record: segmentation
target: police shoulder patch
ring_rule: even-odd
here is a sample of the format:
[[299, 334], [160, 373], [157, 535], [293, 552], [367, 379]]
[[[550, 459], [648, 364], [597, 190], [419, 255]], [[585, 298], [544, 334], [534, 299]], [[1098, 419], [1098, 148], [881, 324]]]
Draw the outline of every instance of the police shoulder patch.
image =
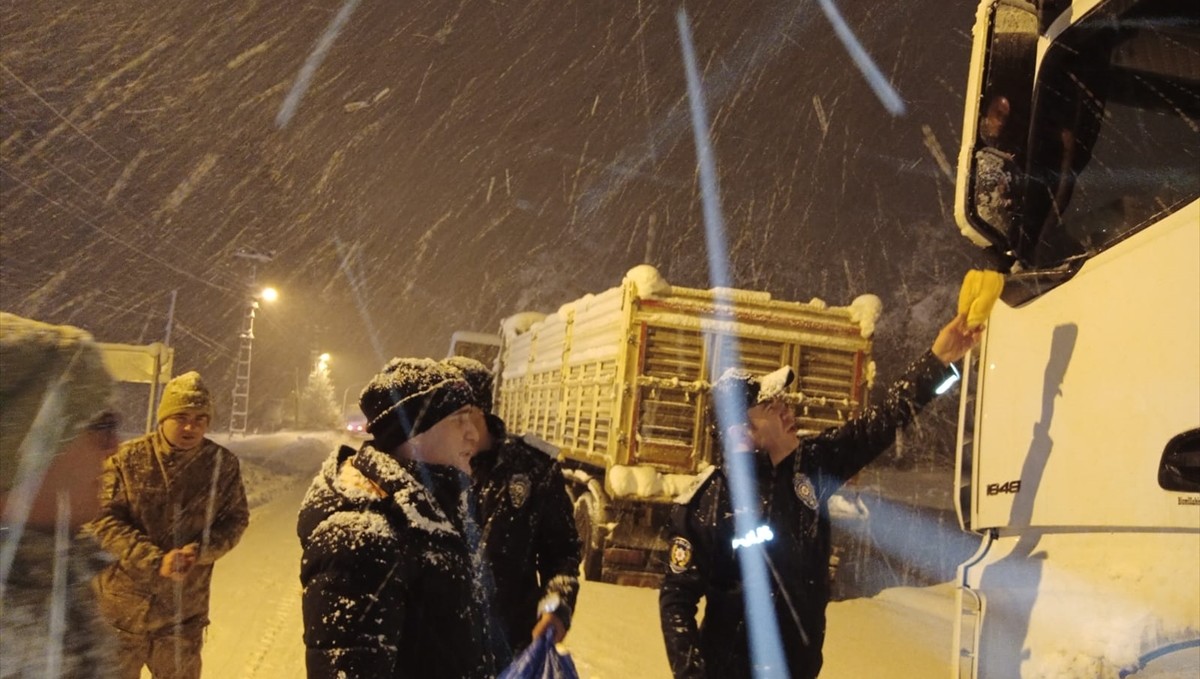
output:
[[676, 537], [671, 540], [669, 555], [669, 567], [672, 573], [680, 574], [686, 571], [691, 564], [693, 555], [693, 548], [691, 544], [687, 539], [680, 537]]
[[818, 498], [815, 487], [807, 475], [797, 472], [794, 476], [794, 491], [798, 499], [811, 509], [816, 510], [818, 506]]
[[531, 484], [529, 477], [524, 474], [516, 474], [510, 479], [508, 487], [509, 494], [514, 507], [519, 508], [524, 504], [529, 495]]

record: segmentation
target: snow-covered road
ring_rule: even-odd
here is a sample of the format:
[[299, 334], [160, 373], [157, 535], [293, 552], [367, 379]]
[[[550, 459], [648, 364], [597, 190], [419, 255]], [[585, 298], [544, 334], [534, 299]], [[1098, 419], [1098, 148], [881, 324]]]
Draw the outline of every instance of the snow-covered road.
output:
[[[291, 679], [304, 676], [299, 573], [300, 549], [295, 533], [295, 515], [308, 481], [301, 475], [274, 479], [259, 477], [254, 481], [258, 491], [276, 481], [268, 500], [252, 509], [251, 524], [239, 546], [217, 564], [213, 584], [210, 627], [204, 653], [204, 676], [216, 679]], [[948, 585], [918, 589], [900, 588], [883, 591], [878, 597], [834, 603], [830, 608], [824, 679], [859, 679], [866, 677], [913, 679], [948, 676], [953, 598]], [[669, 679], [670, 675], [658, 623], [656, 590], [583, 582], [574, 624], [566, 645], [574, 657], [582, 679]], [[238, 452], [246, 459], [274, 459], [273, 469], [281, 469], [276, 444], [266, 445]], [[311, 446], [299, 447], [307, 452], [289, 457], [290, 463], [312, 464]], [[269, 458], [260, 454], [271, 449]]]

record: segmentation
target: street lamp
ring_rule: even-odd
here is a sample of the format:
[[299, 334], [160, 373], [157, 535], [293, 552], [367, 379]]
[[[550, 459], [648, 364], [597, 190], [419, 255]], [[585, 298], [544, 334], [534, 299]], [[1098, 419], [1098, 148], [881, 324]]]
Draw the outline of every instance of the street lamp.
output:
[[229, 431], [231, 437], [236, 434], [245, 434], [248, 416], [251, 359], [254, 334], [254, 322], [257, 310], [260, 306], [260, 301], [274, 301], [279, 297], [275, 288], [265, 288], [252, 294], [247, 301], [243, 319], [242, 330], [239, 334], [239, 349]]
[[232, 399], [231, 415], [229, 431], [231, 437], [237, 434], [245, 434], [248, 416], [251, 359], [251, 353], [254, 336], [253, 329], [256, 311], [259, 307], [260, 300], [270, 302], [278, 299], [278, 292], [273, 288], [257, 288], [256, 277], [258, 264], [270, 262], [275, 255], [269, 252], [265, 253], [245, 248], [235, 251], [234, 256], [249, 262], [251, 267], [247, 287], [249, 293], [245, 305], [242, 326], [239, 336], [239, 348]]

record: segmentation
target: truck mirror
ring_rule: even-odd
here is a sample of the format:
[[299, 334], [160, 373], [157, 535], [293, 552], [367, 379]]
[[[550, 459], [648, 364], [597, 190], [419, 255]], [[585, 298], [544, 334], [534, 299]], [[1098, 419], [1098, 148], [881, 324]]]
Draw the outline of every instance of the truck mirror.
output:
[[1038, 15], [1033, 6], [1020, 0], [998, 0], [983, 8], [976, 27], [977, 41], [974, 50], [968, 100], [977, 93], [974, 106], [968, 106], [964, 122], [962, 162], [973, 179], [963, 190], [964, 216], [970, 229], [1002, 252], [1008, 252], [1016, 239], [1024, 189], [1023, 169], [1027, 149], [1038, 33]]
[[1200, 492], [1200, 428], [1187, 431], [1172, 438], [1166, 446], [1159, 467], [1158, 478], [1159, 486], [1166, 490], [1194, 493]]

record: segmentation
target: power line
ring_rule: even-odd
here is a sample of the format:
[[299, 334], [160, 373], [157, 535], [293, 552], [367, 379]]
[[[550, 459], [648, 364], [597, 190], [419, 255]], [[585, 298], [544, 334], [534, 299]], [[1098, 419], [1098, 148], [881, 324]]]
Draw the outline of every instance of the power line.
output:
[[41, 197], [51, 204], [63, 210], [102, 235], [116, 243], [147, 259], [198, 283], [223, 292], [235, 294], [233, 289], [208, 281], [169, 262], [153, 255], [132, 244], [126, 242], [121, 238], [82, 215], [72, 214], [73, 210], [79, 209], [72, 205], [66, 205], [52, 198], [1, 167], [0, 172], [35, 194]]

